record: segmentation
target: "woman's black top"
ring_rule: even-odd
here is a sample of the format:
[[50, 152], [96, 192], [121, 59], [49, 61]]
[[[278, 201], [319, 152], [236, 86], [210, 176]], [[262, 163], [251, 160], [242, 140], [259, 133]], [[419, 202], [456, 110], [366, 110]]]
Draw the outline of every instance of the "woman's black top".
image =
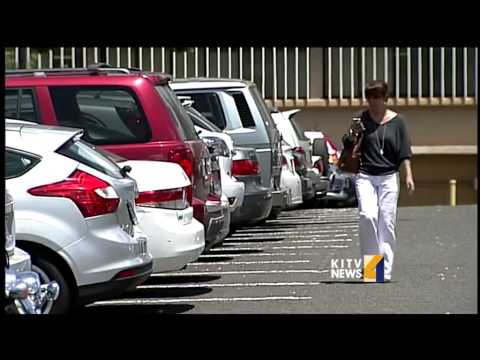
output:
[[403, 160], [410, 159], [412, 155], [410, 138], [406, 126], [405, 121], [402, 116], [397, 114], [395, 117], [386, 123], [380, 125], [373, 120], [367, 110], [361, 113], [362, 122], [365, 127], [365, 131], [360, 150], [361, 156], [360, 172], [371, 175], [387, 175], [397, 172]]

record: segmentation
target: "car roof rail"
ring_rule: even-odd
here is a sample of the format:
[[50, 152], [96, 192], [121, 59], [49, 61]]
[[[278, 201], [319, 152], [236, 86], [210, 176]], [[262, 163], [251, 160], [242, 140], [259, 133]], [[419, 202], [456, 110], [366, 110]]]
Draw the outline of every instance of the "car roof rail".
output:
[[19, 76], [26, 75], [41, 76], [43, 77], [49, 75], [95, 75], [107, 73], [118, 73], [127, 74], [138, 73], [142, 73], [142, 70], [138, 68], [117, 68], [105, 63], [96, 63], [88, 65], [86, 68], [58, 68], [24, 69], [6, 70], [4, 75], [11, 76]]

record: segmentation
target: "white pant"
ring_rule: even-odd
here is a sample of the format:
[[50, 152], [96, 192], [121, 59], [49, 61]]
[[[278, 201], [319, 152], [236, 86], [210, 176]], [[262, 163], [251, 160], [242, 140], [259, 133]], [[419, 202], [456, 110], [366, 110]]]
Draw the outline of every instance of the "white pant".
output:
[[359, 208], [360, 221], [359, 222], [359, 232], [362, 261], [364, 255], [384, 255], [384, 278], [390, 281], [392, 272], [395, 246], [396, 241], [395, 230], [397, 209], [397, 205], [399, 194], [399, 172], [388, 175], [374, 176], [360, 173], [356, 175], [355, 181], [355, 185]]

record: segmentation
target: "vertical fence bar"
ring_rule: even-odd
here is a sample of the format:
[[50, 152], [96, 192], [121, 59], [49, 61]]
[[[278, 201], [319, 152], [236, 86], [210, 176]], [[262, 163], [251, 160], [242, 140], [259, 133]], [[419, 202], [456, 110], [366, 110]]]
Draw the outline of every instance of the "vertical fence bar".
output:
[[42, 68], [42, 56], [41, 52], [38, 52], [37, 63], [37, 68], [40, 68], [38, 69]]
[[154, 72], [154, 47], [150, 47], [150, 68], [151, 72]]
[[105, 60], [108, 65], [110, 63], [109, 54], [109, 47], [106, 47], [106, 49], [105, 54], [106, 52]]
[[127, 47], [127, 67], [130, 68], [131, 66], [131, 47]]
[[209, 47], [206, 47], [205, 53], [206, 65], [206, 76], [208, 79], [209, 75]]
[[384, 47], [384, 81], [388, 83], [388, 47]]
[[327, 97], [329, 101], [331, 100], [332, 86], [331, 76], [332, 70], [332, 60], [331, 47], [328, 47], [327, 50], [327, 63], [328, 83], [328, 88]]
[[418, 58], [417, 56], [418, 62], [417, 64], [418, 68], [418, 97], [419, 99], [422, 98], [422, 55], [422, 48], [420, 47], [418, 47]]
[[399, 99], [400, 95], [400, 81], [399, 66], [400, 54], [399, 47], [396, 47], [395, 50], [395, 89], [395, 96], [397, 100]]
[[468, 70], [467, 64], [468, 60], [467, 55], [467, 49], [468, 48], [464, 47], [463, 56], [463, 77], [464, 81], [463, 94], [465, 100], [468, 96], [468, 74], [467, 70]]
[[221, 51], [220, 47], [217, 47], [217, 77], [221, 77]]
[[19, 48], [17, 47], [15, 47], [15, 69], [18, 69], [19, 67]]
[[174, 49], [172, 52], [172, 74], [173, 78], [176, 78], [176, 52]]
[[30, 69], [31, 66], [30, 61], [31, 60], [30, 57], [31, 53], [30, 51], [30, 47], [26, 47], [26, 68], [29, 69]]
[[143, 70], [143, 47], [139, 47], [138, 49], [139, 59], [139, 68]]
[[243, 48], [241, 47], [239, 47], [239, 78], [242, 79], [243, 79]]
[[188, 55], [186, 50], [185, 49], [183, 53], [184, 67], [184, 78], [187, 78], [188, 72], [187, 65], [188, 67], [188, 59], [187, 57]]
[[339, 47], [339, 99], [342, 100], [343, 100], [343, 48], [341, 47]]
[[121, 53], [120, 55], [120, 49], [118, 46], [116, 49], [117, 67], [119, 68], [121, 64], [120, 57]]
[[373, 79], [376, 80], [377, 78], [377, 56], [376, 47], [374, 47], [372, 48], [373, 56]]
[[64, 60], [64, 47], [60, 47], [60, 68], [64, 68], [65, 65]]
[[161, 67], [162, 65], [161, 69], [163, 69], [160, 71], [165, 72], [165, 49], [163, 46], [161, 49], [162, 58]]
[[251, 64], [251, 80], [253, 83], [254, 79], [254, 48], [252, 47], [250, 48]]
[[351, 47], [350, 50], [350, 97], [351, 101], [353, 101], [355, 96], [354, 89], [355, 91], [354, 84], [354, 47]]
[[98, 63], [98, 48], [96, 47], [94, 47], [94, 63]]
[[228, 78], [229, 78], [233, 77], [231, 75], [232, 62], [231, 53], [231, 47], [228, 47]]
[[429, 94], [430, 98], [433, 98], [434, 96], [434, 91], [433, 72], [434, 74], [433, 67], [434, 64], [433, 59], [433, 47], [430, 47], [429, 50]]
[[198, 77], [198, 47], [195, 47], [195, 77]]
[[295, 100], [298, 101], [298, 47], [295, 47]]
[[265, 98], [265, 47], [262, 47], [261, 57], [262, 69], [261, 83], [262, 93], [262, 98]]
[[455, 98], [456, 96], [456, 47], [452, 47], [452, 98]]
[[277, 99], [277, 76], [276, 51], [276, 47], [273, 47], [273, 96], [274, 106]]
[[445, 96], [445, 73], [444, 75], [445, 69], [445, 48], [443, 47], [441, 47], [441, 98], [443, 99]]
[[307, 102], [310, 98], [310, 47], [306, 47], [306, 96]]
[[475, 87], [474, 92], [475, 90], [475, 103], [479, 104], [478, 103], [478, 47], [475, 47], [475, 62], [474, 71]]
[[362, 96], [362, 100], [365, 101], [365, 49], [363, 46], [361, 49], [361, 80]]
[[407, 98], [410, 98], [411, 96], [411, 48], [409, 47], [407, 47]]
[[[50, 69], [53, 68], [53, 49], [49, 49], [49, 67]], [[84, 64], [85, 62], [85, 47], [84, 49]]]
[[288, 56], [287, 47], [284, 47], [284, 101], [286, 101], [288, 97], [288, 78], [287, 63], [288, 59], [287, 58]]

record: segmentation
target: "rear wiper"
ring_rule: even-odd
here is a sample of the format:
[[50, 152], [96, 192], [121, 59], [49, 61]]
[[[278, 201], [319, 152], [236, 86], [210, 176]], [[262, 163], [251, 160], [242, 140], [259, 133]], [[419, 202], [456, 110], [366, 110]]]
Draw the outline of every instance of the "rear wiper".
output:
[[123, 177], [127, 177], [127, 175], [130, 171], [131, 173], [132, 168], [130, 166], [126, 165], [124, 166], [120, 169], [120, 173], [121, 173]]

